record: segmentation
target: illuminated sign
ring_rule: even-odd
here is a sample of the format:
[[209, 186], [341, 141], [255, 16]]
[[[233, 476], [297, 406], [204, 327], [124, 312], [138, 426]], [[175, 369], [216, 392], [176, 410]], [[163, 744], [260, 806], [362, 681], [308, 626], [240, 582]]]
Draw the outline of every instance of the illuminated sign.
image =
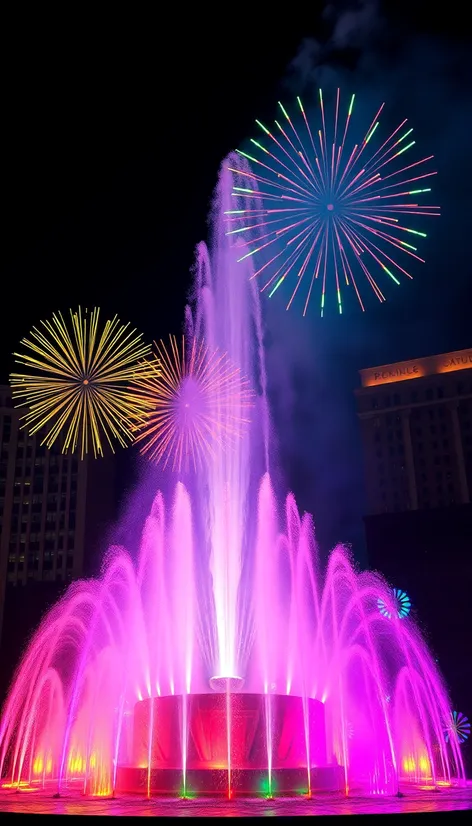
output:
[[420, 377], [457, 371], [472, 368], [472, 348], [442, 355], [434, 356], [366, 369], [360, 371], [362, 386], [368, 387], [408, 380]]

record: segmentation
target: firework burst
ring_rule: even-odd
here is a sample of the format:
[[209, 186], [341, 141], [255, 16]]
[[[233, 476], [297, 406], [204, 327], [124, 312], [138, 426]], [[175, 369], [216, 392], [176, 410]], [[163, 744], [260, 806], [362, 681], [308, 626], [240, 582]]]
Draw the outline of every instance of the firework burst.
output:
[[469, 737], [471, 728], [468, 718], [462, 713], [454, 710], [451, 714], [451, 718], [445, 730], [445, 736], [447, 743], [455, 736], [460, 744], [464, 743]]
[[383, 616], [389, 619], [393, 616], [403, 619], [410, 613], [411, 607], [411, 601], [408, 595], [402, 590], [394, 587], [391, 592], [391, 599], [387, 600], [380, 596], [377, 601], [378, 609]]
[[254, 401], [253, 393], [247, 380], [225, 354], [193, 339], [187, 342], [183, 336], [180, 346], [175, 336], [171, 336], [168, 349], [163, 342], [155, 343], [155, 361], [148, 362], [148, 370], [133, 383], [133, 392], [142, 395], [146, 403], [152, 407], [152, 412], [144, 423], [138, 424], [136, 428], [136, 442], [142, 444], [141, 453], [147, 455], [149, 459], [172, 467], [174, 471], [195, 470], [204, 461], [215, 455], [217, 449], [230, 447], [236, 443], [249, 423], [248, 412]]
[[54, 314], [51, 320], [41, 322], [41, 326], [33, 328], [29, 337], [22, 340], [25, 353], [14, 353], [16, 362], [28, 368], [29, 373], [12, 373], [10, 377], [13, 398], [21, 400], [19, 405], [29, 408], [22, 418], [23, 424], [31, 434], [43, 429], [45, 434], [41, 443], [50, 447], [61, 435], [63, 453], [79, 451], [81, 459], [91, 450], [95, 456], [102, 455], [105, 443], [112, 449], [115, 441], [124, 447], [132, 441], [135, 422], [145, 418], [146, 404], [143, 398], [129, 390], [129, 382], [144, 369], [142, 361], [151, 349], [129, 325], [122, 325], [116, 316], [100, 328], [98, 308], [84, 312], [79, 308], [78, 312], [70, 311], [70, 326], [67, 325], [61, 313]]
[[[433, 156], [407, 162], [407, 153], [416, 145], [405, 119], [385, 139], [381, 138], [380, 117], [385, 104], [380, 107], [361, 140], [350, 147], [349, 143], [355, 95], [351, 99], [344, 116], [338, 88], [332, 117], [328, 126], [321, 89], [319, 93], [319, 128], [312, 126], [301, 101], [297, 97], [297, 113], [293, 120], [280, 102], [281, 121], [275, 121], [274, 132], [256, 120], [263, 134], [263, 142], [253, 139], [254, 154], [237, 150], [254, 167], [246, 170], [229, 168], [237, 177], [233, 193], [244, 208], [227, 210], [226, 215], [231, 226], [227, 233], [236, 237], [242, 246], [239, 262], [255, 255], [258, 268], [253, 276], [263, 281], [261, 289], [271, 296], [287, 281], [292, 284], [287, 310], [299, 291], [303, 299], [303, 316], [315, 292], [319, 293], [320, 311], [324, 315], [326, 297], [332, 294], [342, 314], [344, 289], [351, 287], [364, 311], [363, 289], [367, 284], [380, 302], [384, 301], [383, 282], [386, 278], [398, 285], [403, 277], [413, 278], [407, 268], [409, 260], [425, 261], [417, 253], [414, 239], [426, 238], [426, 233], [415, 227], [419, 216], [438, 216], [440, 207], [420, 204], [418, 196], [432, 191], [421, 183], [437, 173], [423, 170]], [[402, 222], [413, 215], [413, 227]]]

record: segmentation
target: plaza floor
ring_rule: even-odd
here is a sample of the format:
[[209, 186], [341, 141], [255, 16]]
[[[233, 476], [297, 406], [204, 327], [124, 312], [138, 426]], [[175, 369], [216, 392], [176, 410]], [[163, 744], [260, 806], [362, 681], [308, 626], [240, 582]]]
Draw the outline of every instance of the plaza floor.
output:
[[263, 799], [236, 799], [232, 800], [203, 798], [189, 800], [158, 798], [149, 800], [134, 796], [121, 796], [114, 799], [104, 798], [86, 798], [77, 791], [68, 790], [59, 799], [55, 799], [50, 790], [0, 790], [0, 813], [79, 815], [214, 817], [295, 816], [371, 814], [377, 813], [392, 814], [448, 812], [472, 810], [472, 783], [463, 788], [442, 788], [438, 791], [431, 789], [409, 788], [402, 797], [343, 796], [324, 794], [310, 800], [297, 798]]

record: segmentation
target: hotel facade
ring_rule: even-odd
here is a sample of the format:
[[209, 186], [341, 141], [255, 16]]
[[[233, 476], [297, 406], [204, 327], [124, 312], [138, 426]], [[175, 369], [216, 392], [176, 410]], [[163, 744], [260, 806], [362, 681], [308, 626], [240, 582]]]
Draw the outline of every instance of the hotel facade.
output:
[[367, 515], [441, 507], [457, 504], [466, 504], [472, 501], [472, 349], [360, 370], [361, 387], [356, 390], [357, 409], [362, 435], [366, 481]]

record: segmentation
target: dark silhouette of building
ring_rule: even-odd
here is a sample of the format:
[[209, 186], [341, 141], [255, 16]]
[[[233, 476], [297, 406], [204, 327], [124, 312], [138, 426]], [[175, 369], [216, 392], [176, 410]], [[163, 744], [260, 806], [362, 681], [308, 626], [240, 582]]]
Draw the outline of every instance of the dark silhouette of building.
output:
[[416, 617], [447, 681], [454, 707], [472, 718], [472, 621], [470, 607], [472, 591], [472, 353], [471, 349], [360, 371], [362, 386], [356, 393], [365, 460], [367, 514], [364, 519], [369, 567], [381, 571], [391, 584], [406, 591], [410, 597]]
[[[72, 580], [96, 573], [100, 562], [100, 552], [106, 539], [107, 530], [114, 517], [115, 497], [115, 463], [113, 455], [103, 459], [84, 458], [62, 453], [59, 441], [49, 449], [41, 444], [43, 433], [30, 435], [21, 426], [20, 417], [24, 412], [13, 408], [10, 387], [0, 385], [0, 635], [2, 667], [10, 659], [9, 650], [21, 648], [26, 638], [36, 627], [47, 606], [52, 603]], [[17, 659], [19, 650], [10, 653]]]
[[425, 509], [470, 502], [472, 489], [472, 349], [426, 358], [360, 371], [362, 387], [356, 390], [358, 413], [360, 419], [365, 459], [367, 506], [367, 514], [399, 512], [407, 510]]

